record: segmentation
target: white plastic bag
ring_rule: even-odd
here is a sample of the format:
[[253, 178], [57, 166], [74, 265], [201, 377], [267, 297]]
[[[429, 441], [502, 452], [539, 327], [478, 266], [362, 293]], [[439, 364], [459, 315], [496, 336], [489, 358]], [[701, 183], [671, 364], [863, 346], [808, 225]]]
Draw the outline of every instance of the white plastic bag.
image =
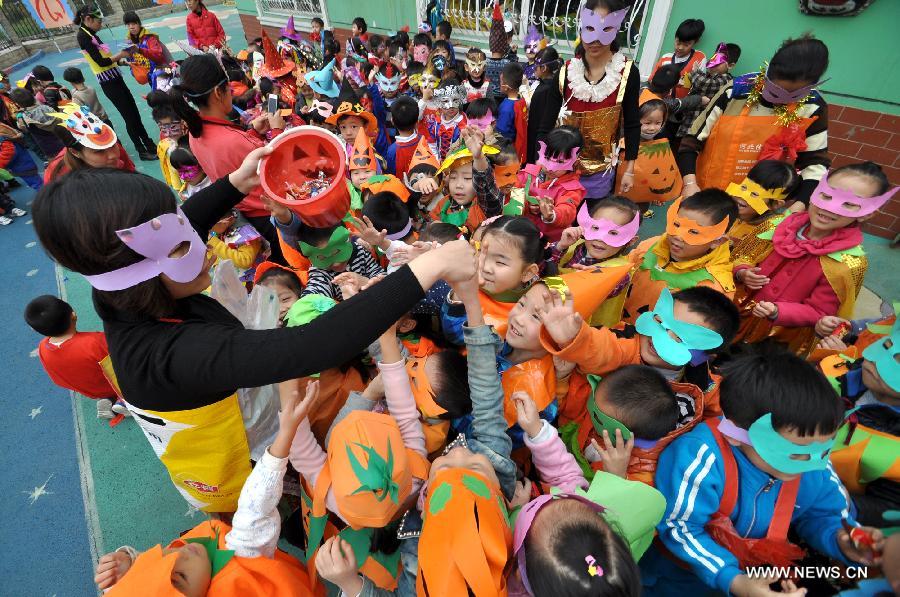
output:
[[[239, 279], [238, 273], [231, 260], [223, 260], [218, 263], [213, 272], [210, 296], [218, 301], [248, 329], [273, 329], [277, 326], [279, 309], [277, 297], [273, 291], [263, 286], [255, 286], [248, 297], [244, 284]], [[280, 404], [276, 385], [268, 385], [256, 388], [242, 388], [238, 390], [238, 397], [248, 441], [251, 457], [257, 461], [261, 458], [266, 448], [273, 442], [279, 427], [278, 415]]]

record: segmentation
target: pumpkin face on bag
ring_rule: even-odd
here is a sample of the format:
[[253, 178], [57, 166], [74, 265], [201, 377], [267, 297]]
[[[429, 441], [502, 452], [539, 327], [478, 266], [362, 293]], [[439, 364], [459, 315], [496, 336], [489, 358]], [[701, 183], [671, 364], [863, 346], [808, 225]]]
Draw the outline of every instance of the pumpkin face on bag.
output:
[[[640, 146], [634, 169], [634, 185], [631, 191], [622, 194], [638, 203], [657, 202], [667, 202], [681, 195], [682, 187], [682, 178], [674, 157], [671, 147], [666, 139], [660, 139], [642, 142]], [[621, 176], [625, 169], [619, 168], [617, 174], [617, 188], [621, 188]]]

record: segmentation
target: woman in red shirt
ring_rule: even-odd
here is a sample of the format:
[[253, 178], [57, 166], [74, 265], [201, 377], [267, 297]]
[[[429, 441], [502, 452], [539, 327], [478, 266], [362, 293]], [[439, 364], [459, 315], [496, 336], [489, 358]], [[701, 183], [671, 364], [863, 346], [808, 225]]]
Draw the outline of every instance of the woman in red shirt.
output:
[[220, 22], [214, 13], [210, 12], [205, 6], [201, 0], [186, 0], [186, 6], [191, 12], [187, 15], [186, 25], [189, 44], [197, 48], [203, 50], [223, 47], [225, 43], [225, 34]]
[[627, 192], [633, 184], [633, 170], [640, 143], [640, 120], [638, 102], [640, 79], [638, 68], [621, 52], [615, 38], [627, 13], [628, 6], [621, 0], [588, 0], [579, 15], [580, 22], [581, 44], [576, 50], [576, 58], [569, 60], [564, 68], [562, 119], [564, 123], [579, 129], [584, 137], [584, 145], [579, 155], [578, 168], [588, 197], [604, 197], [614, 192], [615, 170], [612, 166], [614, 150], [618, 143], [621, 122], [625, 143], [624, 171], [621, 192]]
[[[263, 113], [250, 123], [252, 128], [246, 129], [228, 119], [232, 109], [232, 96], [226, 73], [213, 55], [205, 54], [186, 58], [180, 68], [181, 83], [170, 91], [175, 111], [188, 126], [190, 148], [205, 174], [212, 180], [224, 177], [238, 168], [248, 153], [266, 144], [266, 137], [276, 134], [285, 126], [281, 115]], [[270, 260], [284, 264], [277, 235], [261, 196], [261, 188], [257, 186], [236, 207], [269, 242], [272, 248]]]

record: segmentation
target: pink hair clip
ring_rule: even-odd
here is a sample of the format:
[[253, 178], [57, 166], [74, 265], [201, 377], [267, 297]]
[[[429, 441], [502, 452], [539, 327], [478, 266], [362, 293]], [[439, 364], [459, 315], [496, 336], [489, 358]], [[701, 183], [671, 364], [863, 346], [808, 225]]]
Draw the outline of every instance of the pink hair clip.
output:
[[591, 577], [597, 576], [601, 577], [605, 574], [601, 566], [597, 566], [595, 558], [591, 555], [585, 556], [585, 561], [588, 565], [588, 572]]

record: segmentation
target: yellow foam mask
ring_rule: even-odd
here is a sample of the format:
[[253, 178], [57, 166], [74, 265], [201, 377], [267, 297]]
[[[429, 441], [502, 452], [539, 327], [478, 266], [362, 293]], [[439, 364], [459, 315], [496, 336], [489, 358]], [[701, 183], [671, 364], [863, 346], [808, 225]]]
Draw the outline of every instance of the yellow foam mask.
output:
[[731, 182], [725, 191], [730, 195], [742, 199], [756, 211], [760, 216], [769, 210], [768, 200], [782, 200], [786, 198], [787, 194], [783, 188], [769, 190], [748, 178], [746, 178], [740, 183]]
[[670, 236], [676, 236], [691, 245], [703, 245], [714, 241], [720, 238], [726, 233], [729, 222], [727, 217], [717, 224], [708, 226], [701, 225], [694, 220], [678, 214], [683, 199], [677, 199], [670, 207], [667, 213], [667, 222], [666, 233]]

